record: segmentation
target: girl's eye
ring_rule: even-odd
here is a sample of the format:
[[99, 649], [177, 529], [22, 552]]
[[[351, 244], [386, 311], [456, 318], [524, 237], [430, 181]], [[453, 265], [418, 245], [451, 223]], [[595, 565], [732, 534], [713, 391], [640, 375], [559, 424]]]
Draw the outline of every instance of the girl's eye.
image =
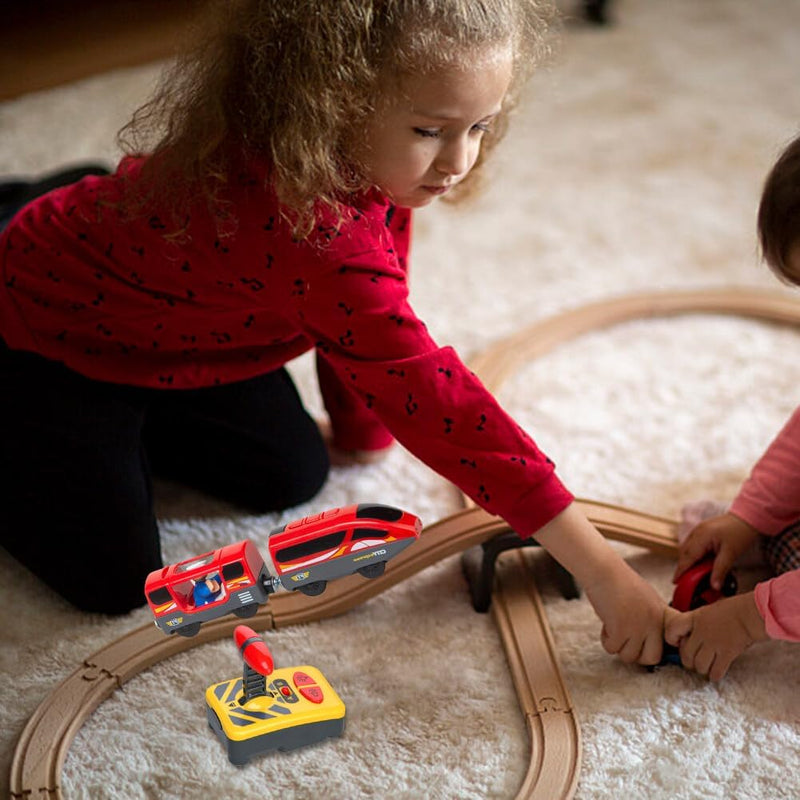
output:
[[473, 130], [482, 133], [487, 133], [490, 129], [490, 125], [487, 123], [478, 123], [473, 126]]
[[424, 137], [432, 138], [436, 138], [440, 135], [440, 131], [438, 129], [434, 129], [418, 128], [416, 127], [412, 130], [418, 135]]

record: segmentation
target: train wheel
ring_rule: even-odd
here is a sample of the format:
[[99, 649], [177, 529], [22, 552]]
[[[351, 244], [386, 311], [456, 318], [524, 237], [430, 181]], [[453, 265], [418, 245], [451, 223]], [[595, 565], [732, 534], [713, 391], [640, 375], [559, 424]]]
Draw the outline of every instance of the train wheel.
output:
[[358, 569], [358, 573], [367, 578], [372, 579], [377, 578], [384, 574], [386, 565], [386, 561], [375, 563]]
[[303, 593], [309, 596], [317, 596], [323, 593], [327, 585], [327, 581], [322, 580], [320, 581], [313, 581], [298, 588]]
[[200, 622], [194, 622], [179, 628], [177, 632], [182, 636], [188, 637], [192, 637], [196, 635], [200, 630], [201, 624]]
[[241, 607], [236, 609], [232, 612], [239, 618], [249, 618], [255, 615], [258, 611], [259, 607], [257, 603], [252, 603]]

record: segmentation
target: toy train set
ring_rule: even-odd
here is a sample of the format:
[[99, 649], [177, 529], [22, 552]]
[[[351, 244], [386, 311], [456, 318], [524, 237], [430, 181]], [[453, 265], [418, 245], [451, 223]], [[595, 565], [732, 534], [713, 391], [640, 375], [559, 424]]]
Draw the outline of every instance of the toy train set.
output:
[[[581, 760], [580, 729], [560, 666], [542, 601], [536, 589], [536, 578], [518, 550], [498, 575], [491, 600], [528, 733], [528, 766], [516, 800], [544, 797], [572, 798], [577, 788]], [[38, 793], [61, 799], [60, 773], [77, 733], [96, 707], [153, 664], [195, 646], [195, 641], [182, 637], [158, 637], [149, 623], [125, 634], [86, 657], [37, 707], [20, 734], [10, 767], [11, 796], [21, 798]], [[758, 319], [800, 327], [800, 312], [797, 303], [776, 292], [756, 292], [750, 288], [677, 292], [651, 292], [602, 301], [541, 321], [506, 339], [474, 358], [469, 365], [494, 392], [518, 366], [587, 331], [632, 319], [695, 313], [714, 313]], [[265, 628], [280, 629], [346, 612], [444, 558], [508, 532], [506, 523], [471, 504], [466, 508], [428, 526], [422, 543], [397, 561], [398, 568], [367, 585], [367, 590], [355, 593], [341, 581], [326, 594], [324, 605], [303, 606], [295, 593], [273, 595], [267, 608], [259, 609], [256, 622]], [[640, 511], [580, 498], [576, 504], [605, 537], [674, 558], [677, 554], [677, 522]], [[228, 635], [233, 621], [221, 619], [209, 626], [207, 642]]]
[[273, 592], [281, 588], [314, 596], [323, 593], [329, 581], [357, 572], [367, 578], [376, 578], [383, 574], [387, 562], [419, 538], [423, 524], [417, 516], [388, 505], [363, 503], [329, 510], [294, 521], [271, 531], [268, 537], [268, 564], [253, 541], [247, 539], [151, 572], [145, 582], [145, 596], [157, 627], [165, 633], [192, 636], [199, 631], [202, 623], [230, 613], [243, 618], [252, 617]]
[[[329, 581], [356, 573], [372, 580], [384, 574], [387, 562], [419, 538], [423, 526], [419, 517], [392, 506], [372, 503], [330, 509], [289, 523], [271, 531], [267, 541], [268, 564], [253, 541], [246, 539], [150, 572], [145, 582], [145, 595], [157, 628], [167, 634], [196, 635], [203, 623], [230, 614], [245, 618], [254, 616], [272, 593], [281, 588], [315, 597], [323, 592]], [[242, 765], [252, 758], [274, 750], [285, 751], [343, 734], [346, 707], [320, 670], [309, 665], [274, 670], [272, 656], [264, 641], [251, 629], [241, 624], [233, 633], [244, 662], [244, 675], [210, 685], [205, 692], [207, 722], [225, 747], [231, 764]]]

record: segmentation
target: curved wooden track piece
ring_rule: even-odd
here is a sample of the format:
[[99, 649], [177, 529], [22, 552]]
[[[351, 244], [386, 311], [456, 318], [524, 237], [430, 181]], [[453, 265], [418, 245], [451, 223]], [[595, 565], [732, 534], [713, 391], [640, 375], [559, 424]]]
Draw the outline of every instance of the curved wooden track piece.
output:
[[[493, 605], [531, 740], [531, 763], [517, 798], [567, 798], [573, 795], [579, 774], [580, 734], [540, 599], [522, 554], [512, 552], [502, 559]], [[205, 624], [196, 638], [166, 637], [151, 624], [131, 631], [89, 657], [40, 704], [22, 731], [11, 764], [10, 787], [13, 798], [61, 798], [60, 775], [68, 749], [78, 730], [94, 709], [130, 678], [159, 661], [200, 644], [232, 635], [239, 618], [228, 617]], [[753, 290], [718, 291], [646, 294], [595, 303], [538, 323], [481, 354], [470, 365], [495, 392], [505, 376], [519, 365], [567, 340], [595, 328], [639, 317], [702, 312], [746, 316], [787, 324], [800, 324], [800, 305], [783, 294]], [[322, 596], [310, 597], [298, 593], [274, 595], [249, 623], [258, 630], [273, 629], [341, 614], [434, 563], [509, 529], [506, 523], [473, 505], [426, 528], [419, 542], [388, 563], [384, 576], [367, 582], [358, 575], [332, 582]], [[580, 500], [584, 513], [607, 537], [672, 555], [676, 550], [673, 521], [602, 503]]]
[[581, 758], [580, 730], [566, 684], [559, 669], [556, 649], [542, 602], [523, 550], [513, 550], [500, 557], [497, 568], [497, 587], [493, 593], [491, 610], [500, 632], [529, 736], [530, 752], [529, 767], [516, 797], [534, 800], [547, 800], [572, 797], [578, 782]]

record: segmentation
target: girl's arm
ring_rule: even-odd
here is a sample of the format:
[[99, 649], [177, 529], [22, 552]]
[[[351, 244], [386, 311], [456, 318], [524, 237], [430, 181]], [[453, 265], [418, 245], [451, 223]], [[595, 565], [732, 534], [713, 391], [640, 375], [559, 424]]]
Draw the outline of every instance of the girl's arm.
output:
[[537, 532], [533, 536], [563, 566], [572, 573], [583, 588], [603, 624], [601, 639], [605, 649], [628, 663], [655, 664], [660, 660], [663, 641], [663, 628], [666, 603], [621, 557], [573, 503]]
[[316, 355], [316, 366], [320, 391], [330, 419], [330, 447], [340, 454], [379, 453], [387, 450], [395, 439], [378, 417], [368, 408], [363, 399], [345, 385], [319, 351]]

